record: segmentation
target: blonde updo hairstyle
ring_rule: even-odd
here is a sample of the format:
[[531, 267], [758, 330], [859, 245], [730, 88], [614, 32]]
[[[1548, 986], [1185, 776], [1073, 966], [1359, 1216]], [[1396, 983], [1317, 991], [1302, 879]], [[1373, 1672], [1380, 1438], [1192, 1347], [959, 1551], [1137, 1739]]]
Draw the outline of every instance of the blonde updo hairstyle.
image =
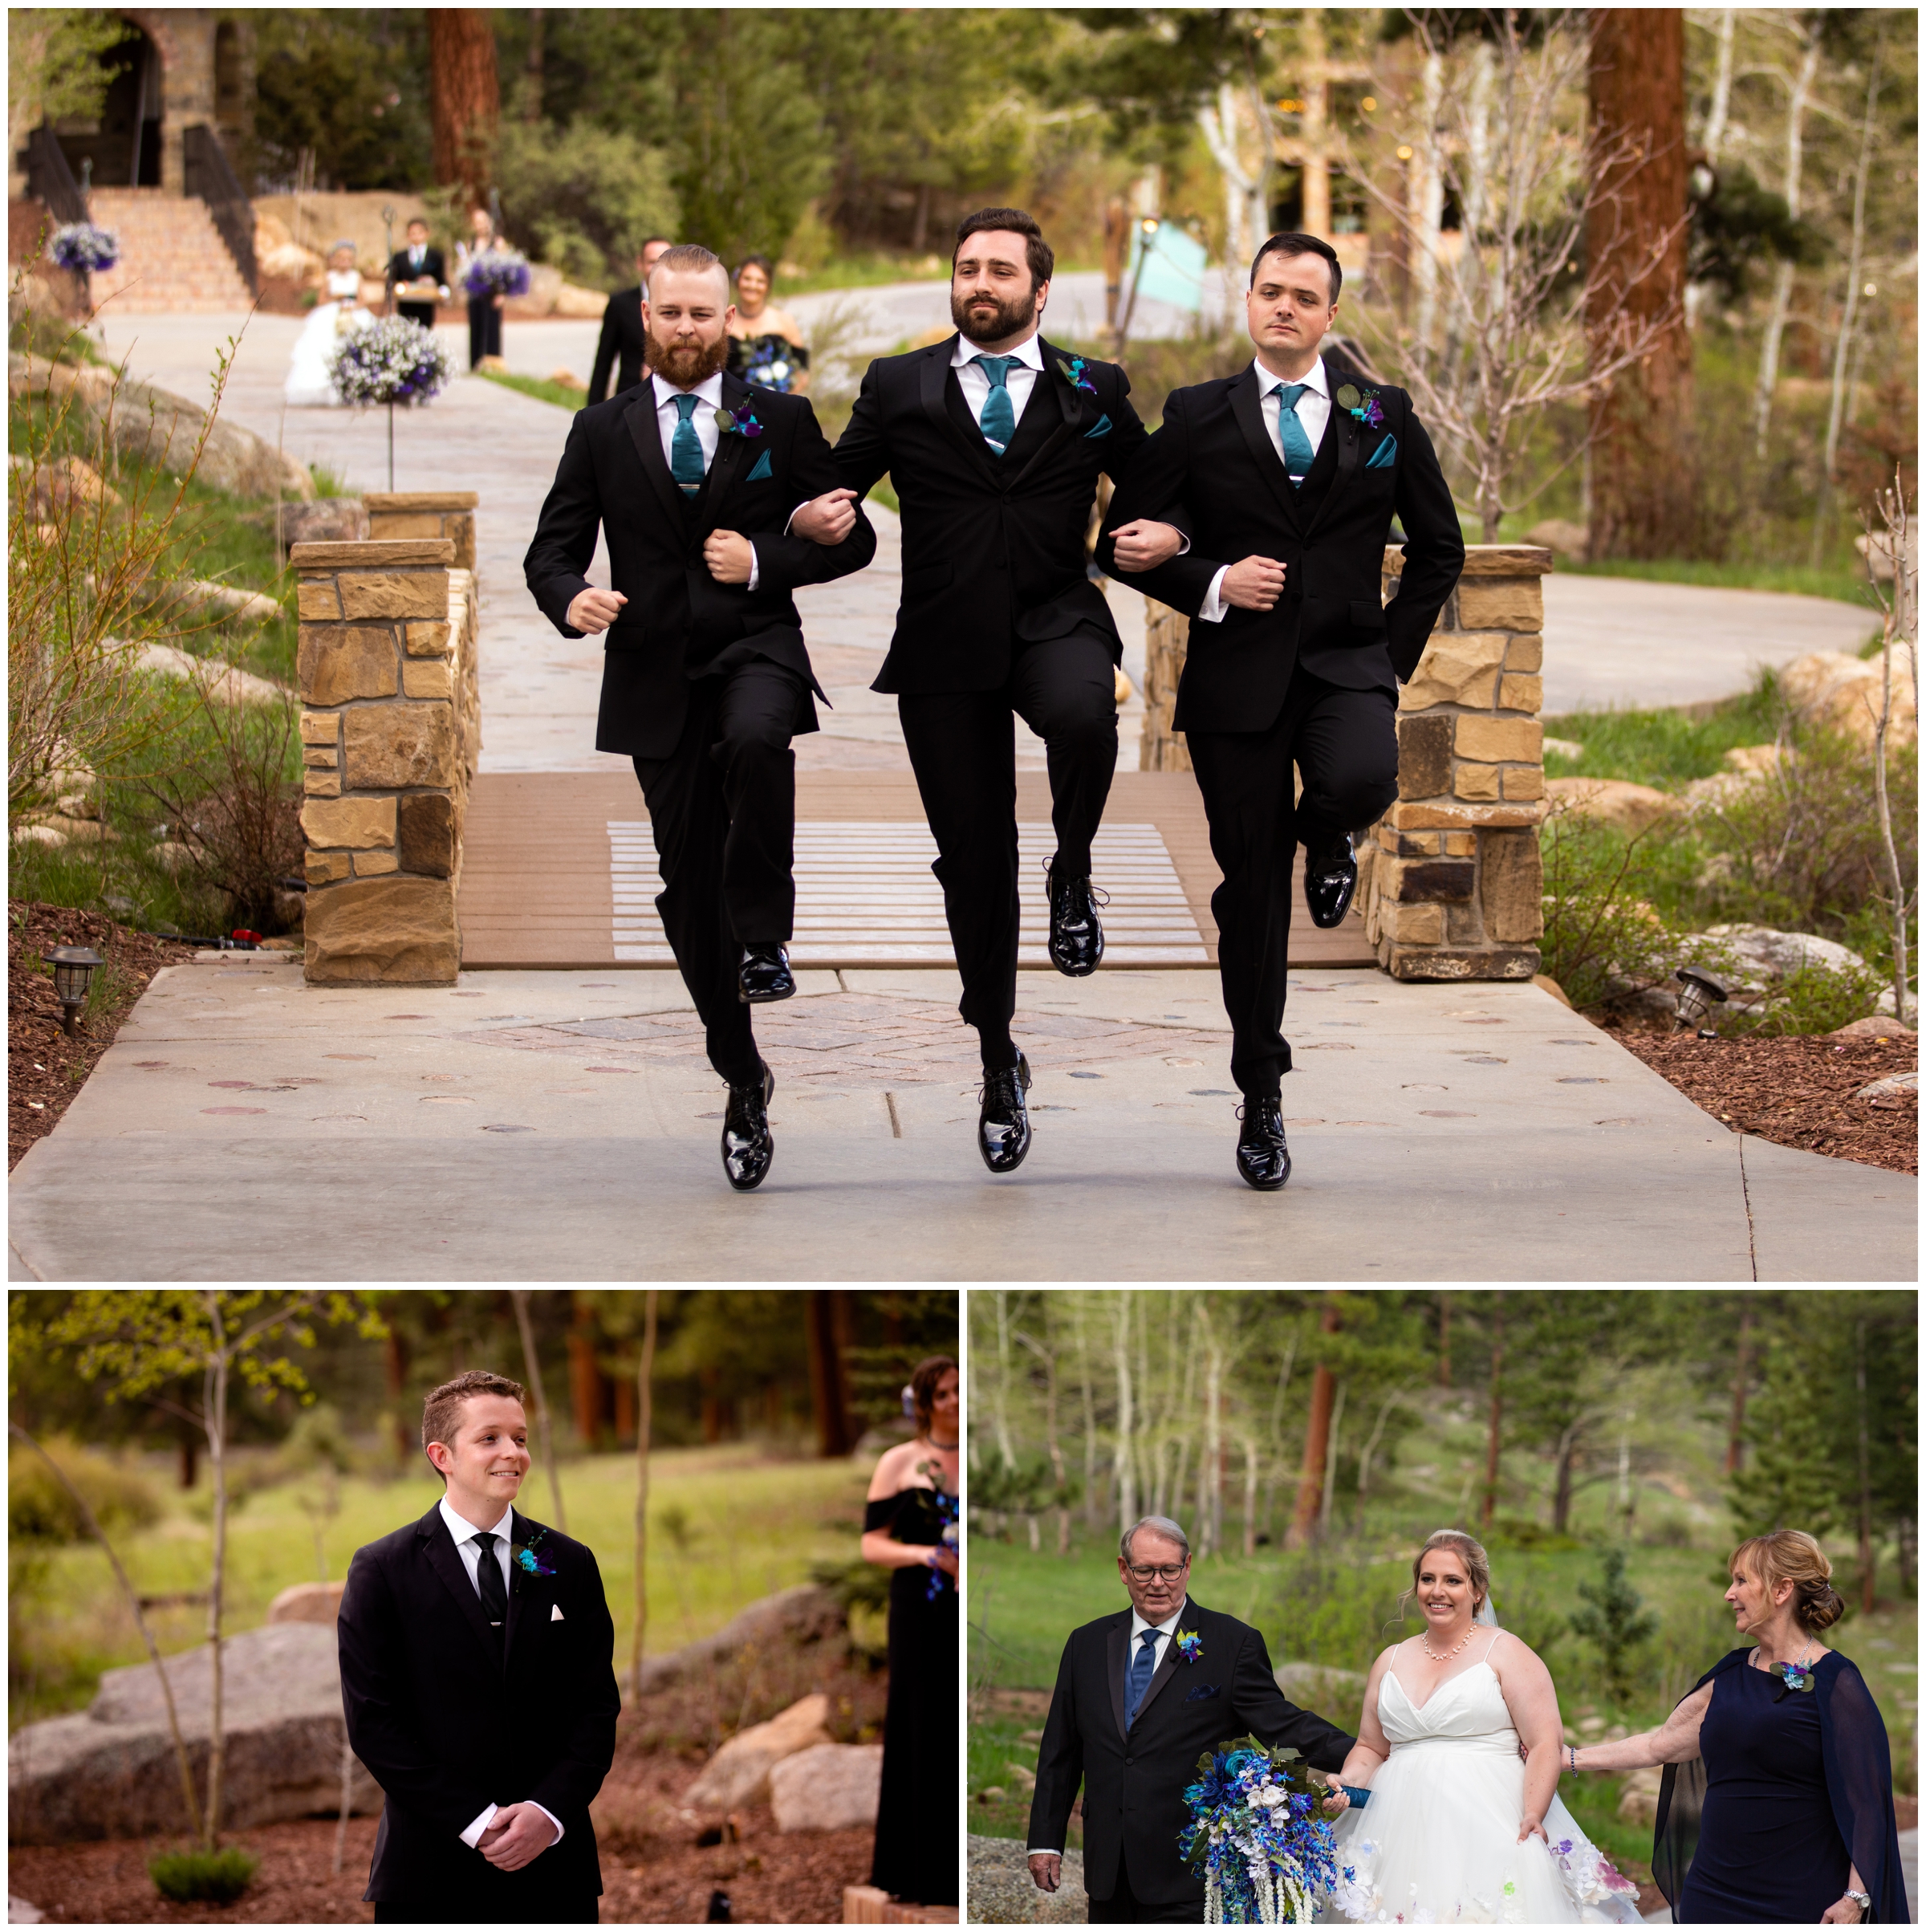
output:
[[1407, 1605], [1419, 1588], [1424, 1560], [1435, 1548], [1449, 1548], [1460, 1556], [1473, 1591], [1473, 1613], [1474, 1617], [1489, 1600], [1490, 1588], [1489, 1560], [1483, 1547], [1467, 1532], [1450, 1527], [1432, 1531], [1412, 1560], [1412, 1586], [1400, 1595], [1398, 1605], [1398, 1621], [1404, 1621]]
[[1734, 1576], [1744, 1571], [1757, 1573], [1771, 1593], [1785, 1581], [1794, 1585], [1791, 1604], [1796, 1621], [1805, 1632], [1814, 1635], [1836, 1623], [1844, 1613], [1845, 1603], [1831, 1585], [1832, 1564], [1815, 1539], [1806, 1532], [1782, 1529], [1745, 1539], [1733, 1552], [1728, 1568]]

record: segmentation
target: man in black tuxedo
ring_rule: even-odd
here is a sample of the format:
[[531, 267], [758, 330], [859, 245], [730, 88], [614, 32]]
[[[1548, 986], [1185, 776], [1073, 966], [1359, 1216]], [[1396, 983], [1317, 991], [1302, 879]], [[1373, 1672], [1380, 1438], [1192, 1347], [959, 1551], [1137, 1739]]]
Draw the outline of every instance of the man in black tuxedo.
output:
[[501, 1376], [472, 1370], [429, 1395], [421, 1428], [425, 1453], [446, 1483], [445, 1496], [421, 1519], [356, 1552], [339, 1612], [338, 1638], [345, 1717], [351, 1748], [386, 1794], [366, 1891], [379, 1923], [596, 1923], [602, 1883], [589, 1808], [612, 1763], [620, 1699], [612, 1667], [613, 1629], [591, 1551], [511, 1507], [530, 1465], [522, 1386]]
[[637, 255], [638, 284], [612, 293], [605, 310], [588, 391], [588, 401], [591, 405], [608, 399], [611, 371], [616, 371], [616, 393], [622, 393], [640, 384], [646, 368], [646, 341], [642, 308], [651, 271], [672, 243], [665, 238], [652, 237], [645, 241]]
[[[1091, 848], [1116, 767], [1115, 671], [1122, 645], [1102, 592], [1088, 578], [1083, 542], [1099, 470], [1119, 479], [1147, 441], [1119, 368], [1072, 357], [1039, 334], [1054, 257], [1033, 218], [1018, 209], [985, 209], [961, 222], [953, 258], [952, 313], [958, 333], [933, 346], [872, 363], [835, 455], [844, 484], [858, 500], [887, 472], [902, 507], [902, 596], [890, 653], [872, 689], [896, 694], [904, 738], [940, 856], [936, 865], [962, 983], [961, 1017], [978, 1030], [985, 1075], [978, 1145], [992, 1173], [1012, 1172], [1029, 1150], [1028, 1065], [1012, 1038], [1019, 922], [1013, 713], [1046, 741], [1057, 849], [1048, 876], [1052, 962], [1072, 977], [1095, 971], [1103, 944], [1091, 882]], [[847, 502], [811, 506], [796, 519], [799, 534], [835, 533]]]
[[[1436, 617], [1461, 574], [1465, 553], [1456, 509], [1428, 435], [1402, 389], [1345, 379], [1318, 352], [1335, 315], [1342, 274], [1334, 250], [1314, 236], [1286, 233], [1269, 238], [1254, 262], [1246, 318], [1257, 359], [1237, 375], [1173, 392], [1144, 459], [1116, 493], [1107, 526], [1141, 547], [1158, 519], [1180, 523], [1195, 547], [1142, 574], [1119, 545], [1114, 567], [1137, 588], [1190, 616], [1189, 645], [1172, 722], [1186, 736], [1224, 881], [1213, 896], [1225, 1002], [1233, 1029], [1231, 1072], [1245, 1099], [1237, 1161], [1245, 1180], [1260, 1190], [1282, 1186], [1291, 1169], [1281, 1114], [1281, 1078], [1292, 1063], [1281, 1028], [1286, 988], [1290, 877], [1295, 847], [1306, 849], [1306, 894], [1314, 924], [1335, 928], [1347, 912], [1358, 877], [1349, 835], [1375, 821], [1397, 795], [1396, 687], [1415, 673]], [[1406, 534], [1397, 595], [1384, 607], [1379, 584], [1393, 516]], [[1302, 778], [1302, 798], [1294, 805], [1293, 763]], [[1107, 531], [1098, 557], [1113, 567]]]
[[[1122, 1536], [1118, 1570], [1132, 1606], [1075, 1629], [1067, 1642], [1044, 1730], [1028, 1833], [1030, 1872], [1041, 1890], [1056, 1891], [1072, 1806], [1082, 1784], [1084, 1873], [1091, 1923], [1201, 1922], [1205, 1881], [1184, 1863], [1178, 1848], [1190, 1818], [1183, 1796], [1201, 1755], [1229, 1740], [1253, 1734], [1266, 1747], [1295, 1748], [1313, 1767], [1335, 1772], [1356, 1741], [1319, 1717], [1291, 1705], [1278, 1690], [1262, 1634], [1233, 1617], [1206, 1609], [1186, 1596], [1190, 1548], [1181, 1527], [1168, 1517], [1143, 1518]], [[1186, 1656], [1175, 1640], [1179, 1633], [1199, 1639]]]
[[[565, 636], [606, 634], [597, 749], [631, 755], [644, 794], [665, 889], [656, 902], [676, 959], [705, 1026], [710, 1062], [729, 1087], [721, 1143], [725, 1176], [739, 1191], [760, 1185], [774, 1153], [766, 1112], [774, 1080], [755, 1048], [750, 1007], [794, 994], [786, 949], [794, 922], [794, 735], [817, 730], [813, 673], [791, 591], [861, 569], [875, 554], [875, 532], [859, 513], [834, 546], [786, 534], [793, 511], [838, 482], [834, 458], [807, 399], [755, 388], [724, 372], [731, 306], [726, 270], [708, 250], [688, 245], [666, 250], [652, 270], [645, 312], [651, 376], [635, 390], [578, 413], [524, 567], [534, 600]], [[609, 591], [587, 584], [599, 527], [612, 559]]]
[[[412, 217], [406, 225], [406, 246], [391, 255], [386, 276], [391, 295], [397, 287], [427, 280], [437, 285], [440, 300], [449, 299], [443, 252], [429, 246], [429, 229], [425, 219]], [[401, 301], [395, 304], [396, 313], [431, 330], [435, 327], [437, 308], [435, 303]]]

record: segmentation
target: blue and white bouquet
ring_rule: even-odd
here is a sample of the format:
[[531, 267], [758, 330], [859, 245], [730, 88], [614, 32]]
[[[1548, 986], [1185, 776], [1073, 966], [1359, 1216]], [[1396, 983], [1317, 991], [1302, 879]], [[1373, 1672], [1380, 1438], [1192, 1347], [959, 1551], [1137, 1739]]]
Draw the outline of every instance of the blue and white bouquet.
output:
[[530, 285], [530, 266], [525, 257], [515, 250], [490, 250], [475, 254], [461, 280], [467, 294], [478, 297], [499, 295], [512, 297], [526, 295]]
[[384, 317], [343, 337], [332, 357], [329, 373], [337, 393], [347, 404], [424, 404], [446, 384], [453, 372], [449, 356], [433, 331], [407, 317]]
[[116, 234], [87, 222], [63, 224], [54, 230], [49, 242], [49, 258], [60, 267], [84, 272], [111, 269], [119, 259], [120, 242]]
[[1340, 1879], [1333, 1830], [1319, 1808], [1326, 1793], [1306, 1776], [1300, 1752], [1288, 1749], [1267, 1749], [1254, 1737], [1227, 1742], [1198, 1760], [1196, 1781], [1184, 1793], [1193, 1821], [1180, 1839], [1180, 1850], [1205, 1880], [1205, 1922], [1217, 1924], [1307, 1924], [1312, 1922], [1318, 1894], [1335, 1889]]

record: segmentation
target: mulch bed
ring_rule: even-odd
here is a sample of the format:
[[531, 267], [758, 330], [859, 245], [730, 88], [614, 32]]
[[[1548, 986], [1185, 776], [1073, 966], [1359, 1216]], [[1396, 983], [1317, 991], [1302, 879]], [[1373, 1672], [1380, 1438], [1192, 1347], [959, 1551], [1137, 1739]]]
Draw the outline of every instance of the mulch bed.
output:
[[1615, 1029], [1614, 1038], [1716, 1119], [1738, 1131], [1794, 1148], [1916, 1175], [1918, 1169], [1917, 1096], [1900, 1095], [1877, 1104], [1853, 1099], [1855, 1091], [1878, 1079], [1917, 1069], [1917, 1039], [1894, 1037], [1839, 1040], [1822, 1035], [1699, 1040], [1697, 1037]]
[[[36, 1141], [52, 1131], [157, 969], [192, 960], [195, 948], [179, 942], [157, 939], [86, 911], [39, 903], [9, 901], [8, 946], [9, 1053], [8, 1083], [10, 1172]], [[90, 946], [113, 969], [106, 1009], [82, 1011], [78, 1036], [69, 1039], [62, 1029], [62, 1011], [49, 971], [38, 964], [48, 948], [63, 945]]]

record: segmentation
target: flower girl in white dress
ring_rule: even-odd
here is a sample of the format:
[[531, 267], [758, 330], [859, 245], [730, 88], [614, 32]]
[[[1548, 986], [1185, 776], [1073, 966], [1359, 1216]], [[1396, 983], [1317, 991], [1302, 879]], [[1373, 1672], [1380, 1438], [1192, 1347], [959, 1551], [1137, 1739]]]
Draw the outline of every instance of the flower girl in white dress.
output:
[[1432, 1535], [1413, 1564], [1414, 1589], [1426, 1622], [1422, 1633], [1384, 1652], [1368, 1678], [1357, 1742], [1331, 1790], [1368, 1786], [1368, 1803], [1350, 1808], [1337, 1825], [1339, 1863], [1352, 1872], [1331, 1902], [1351, 1920], [1409, 1924], [1639, 1922], [1635, 1885], [1617, 1873], [1555, 1796], [1563, 1736], [1555, 1689], [1543, 1662], [1518, 1637], [1494, 1627], [1485, 1552], [1465, 1532], [1444, 1530]]
[[295, 406], [343, 406], [330, 372], [339, 337], [372, 323], [373, 315], [360, 303], [360, 280], [351, 242], [341, 241], [331, 251], [323, 291], [329, 299], [313, 310], [295, 343], [285, 387], [286, 401]]

